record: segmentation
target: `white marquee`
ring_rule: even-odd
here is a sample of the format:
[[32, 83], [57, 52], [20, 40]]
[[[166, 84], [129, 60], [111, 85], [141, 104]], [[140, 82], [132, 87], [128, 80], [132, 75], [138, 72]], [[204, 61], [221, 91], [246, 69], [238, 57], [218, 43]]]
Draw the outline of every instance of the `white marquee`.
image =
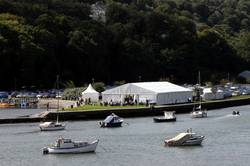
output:
[[141, 82], [139, 83], [128, 83], [112, 89], [107, 90], [103, 92], [102, 93], [102, 97], [103, 101], [108, 102], [112, 101], [115, 102], [124, 102], [124, 98], [129, 95], [131, 96], [139, 102], [146, 102], [146, 100], [153, 102], [157, 104], [166, 104], [183, 103], [188, 102], [192, 97], [192, 92], [191, 90], [168, 82]]

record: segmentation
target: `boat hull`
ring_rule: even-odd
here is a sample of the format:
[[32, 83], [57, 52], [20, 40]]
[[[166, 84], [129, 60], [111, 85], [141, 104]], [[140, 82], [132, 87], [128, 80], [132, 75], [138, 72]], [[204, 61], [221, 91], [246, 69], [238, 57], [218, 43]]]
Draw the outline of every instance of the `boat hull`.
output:
[[63, 126], [49, 127], [39, 126], [41, 131], [51, 131], [64, 130], [65, 128], [65, 124], [61, 125]]
[[165, 145], [170, 146], [197, 146], [201, 145], [204, 138], [204, 136], [201, 136], [197, 137], [192, 139], [192, 138], [183, 142], [176, 142], [167, 140], [163, 141], [165, 142]]
[[101, 127], [121, 127], [123, 122], [107, 123], [103, 122], [100, 123]]
[[183, 143], [182, 146], [193, 146], [197, 145], [197, 146], [201, 145], [201, 144], [203, 140], [204, 139], [198, 139], [196, 140], [190, 140]]
[[15, 104], [5, 103], [0, 103], [0, 108], [8, 108], [15, 107]]
[[154, 122], [158, 123], [161, 122], [172, 122], [176, 121], [176, 118], [153, 118]]
[[206, 112], [202, 112], [198, 111], [199, 112], [192, 112], [191, 115], [192, 118], [203, 118], [207, 117], [207, 113]]
[[76, 153], [86, 153], [95, 152], [96, 148], [98, 144], [99, 140], [96, 140], [91, 143], [87, 145], [80, 147], [68, 148], [64, 148], [48, 147], [44, 148], [43, 151], [44, 154], [59, 154]]

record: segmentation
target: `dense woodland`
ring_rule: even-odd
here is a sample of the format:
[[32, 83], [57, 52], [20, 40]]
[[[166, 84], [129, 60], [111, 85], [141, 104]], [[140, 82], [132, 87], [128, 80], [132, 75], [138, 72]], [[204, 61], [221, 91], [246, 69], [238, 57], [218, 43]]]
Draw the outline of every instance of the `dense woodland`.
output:
[[250, 1], [244, 0], [108, 0], [103, 2], [105, 6], [105, 22], [91, 17], [91, 5], [97, 1], [90, 0], [0, 0], [0, 89], [9, 89], [20, 88], [24, 85], [29, 86], [35, 86], [39, 88], [51, 88], [55, 85], [56, 75], [60, 75], [61, 80], [65, 83], [69, 82], [77, 86], [82, 86], [85, 82], [100, 81], [108, 84], [123, 80], [127, 82], [138, 81], [150, 81], [167, 80], [177, 83], [197, 83], [197, 72], [201, 70], [202, 81], [209, 81], [216, 83], [223, 79], [227, 79], [229, 72], [232, 79], [240, 72], [250, 68]]

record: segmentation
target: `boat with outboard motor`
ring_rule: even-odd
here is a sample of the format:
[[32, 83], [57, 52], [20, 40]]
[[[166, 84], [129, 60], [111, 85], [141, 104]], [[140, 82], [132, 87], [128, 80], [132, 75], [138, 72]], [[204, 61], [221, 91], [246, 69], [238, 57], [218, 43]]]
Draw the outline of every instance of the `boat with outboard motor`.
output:
[[105, 120], [100, 122], [99, 122], [101, 127], [121, 127], [122, 123], [123, 123], [123, 119], [113, 113], [111, 115], [107, 116]]
[[55, 143], [54, 145], [43, 148], [43, 154], [50, 154], [75, 153], [82, 153], [93, 152], [95, 151], [99, 141], [98, 139], [90, 142], [82, 141], [72, 141], [71, 139], [67, 139], [60, 137]]
[[158, 117], [160, 118], [156, 117], [153, 118], [154, 122], [171, 122], [176, 121], [175, 111], [164, 111], [164, 117]]
[[188, 129], [190, 130], [186, 130], [188, 131], [186, 132], [181, 133], [174, 137], [170, 139], [167, 139], [163, 142], [165, 142], [165, 145], [170, 146], [188, 146], [197, 145], [201, 145], [202, 141], [204, 140], [204, 136], [198, 135], [197, 134], [192, 132], [192, 129]]

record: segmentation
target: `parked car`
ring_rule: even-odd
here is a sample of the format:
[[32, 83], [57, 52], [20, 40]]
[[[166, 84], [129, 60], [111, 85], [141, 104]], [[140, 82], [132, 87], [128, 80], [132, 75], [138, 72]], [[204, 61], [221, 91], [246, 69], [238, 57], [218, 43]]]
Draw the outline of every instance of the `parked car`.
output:
[[10, 93], [10, 97], [15, 98], [19, 93], [16, 91], [14, 91]]
[[28, 93], [27, 92], [27, 97], [32, 98], [36, 98], [37, 94], [38, 93], [32, 92]]
[[49, 94], [50, 93], [46, 92], [42, 94], [42, 98], [49, 98]]
[[0, 99], [8, 98], [8, 92], [0, 92]]

